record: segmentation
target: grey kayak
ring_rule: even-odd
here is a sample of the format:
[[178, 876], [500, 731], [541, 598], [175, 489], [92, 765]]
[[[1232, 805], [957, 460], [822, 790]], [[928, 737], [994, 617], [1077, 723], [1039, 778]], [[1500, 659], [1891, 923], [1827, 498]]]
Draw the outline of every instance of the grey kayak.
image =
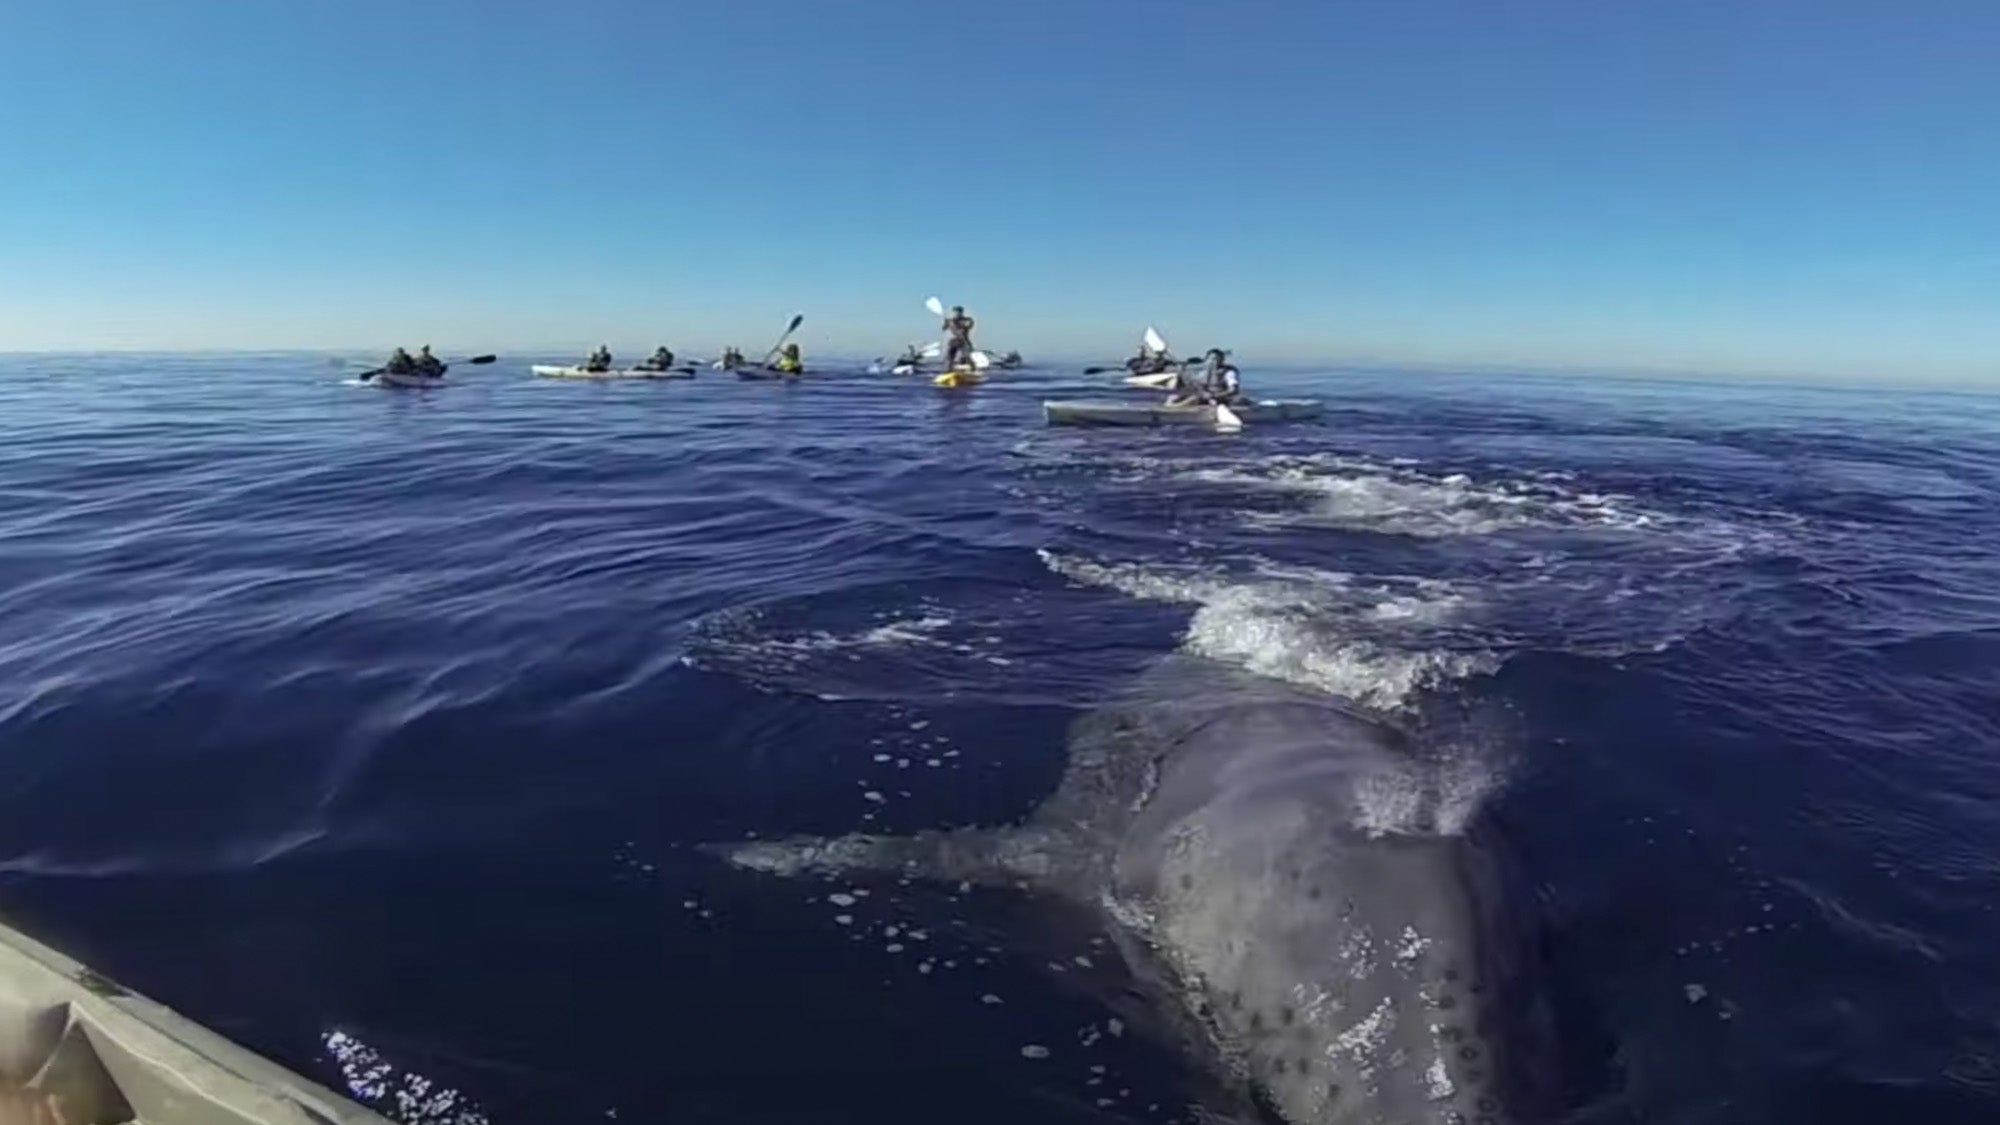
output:
[[67, 1122], [134, 1122], [149, 1125], [392, 1125], [388, 1120], [249, 1051], [0, 924], [0, 1115], [19, 1098], [59, 1101], [63, 1111], [52, 1119]]
[[[1050, 425], [1108, 426], [1216, 425], [1215, 406], [1203, 404], [1172, 406], [1161, 404], [1144, 405], [1119, 401], [1073, 401], [1044, 401], [1045, 418]], [[1311, 400], [1264, 400], [1231, 405], [1230, 409], [1245, 424], [1308, 420], [1321, 416], [1322, 404]]]
[[414, 373], [396, 373], [381, 371], [374, 377], [376, 382], [384, 386], [403, 388], [427, 388], [440, 387], [449, 385], [448, 380], [441, 375], [433, 376]]

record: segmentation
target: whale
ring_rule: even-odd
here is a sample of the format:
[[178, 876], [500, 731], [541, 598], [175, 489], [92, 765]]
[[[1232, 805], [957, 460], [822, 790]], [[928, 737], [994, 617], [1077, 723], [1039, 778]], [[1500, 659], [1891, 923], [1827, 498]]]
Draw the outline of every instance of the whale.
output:
[[1386, 828], [1365, 813], [1385, 793], [1422, 795], [1425, 757], [1417, 735], [1361, 713], [1339, 699], [1194, 658], [1176, 656], [1140, 676], [1130, 689], [1071, 724], [1064, 774], [1055, 791], [1017, 826], [942, 828], [913, 834], [791, 838], [718, 845], [711, 850], [738, 867], [785, 877], [876, 872], [1053, 894], [1098, 912], [1179, 1041], [1258, 1117], [1301, 1125], [1502, 1125], [1523, 1120], [1533, 1092], [1535, 1003], [1524, 969], [1522, 908], [1507, 855], [1475, 815], [1464, 824], [1441, 824], [1419, 813]]

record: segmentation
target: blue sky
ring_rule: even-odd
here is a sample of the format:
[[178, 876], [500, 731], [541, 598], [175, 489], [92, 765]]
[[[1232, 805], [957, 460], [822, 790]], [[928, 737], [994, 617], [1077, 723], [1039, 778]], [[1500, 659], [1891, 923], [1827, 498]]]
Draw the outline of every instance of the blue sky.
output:
[[1977, 0], [1682, 0], [1660, 4], [1573, 0], [1026, 0], [956, 4], [910, 0], [708, 0], [539, 3], [528, 0], [16, 0], [0, 6], [0, 348], [373, 346], [427, 340], [454, 348], [762, 344], [795, 309], [808, 312], [807, 347], [873, 353], [932, 331], [920, 302], [932, 292], [972, 307], [987, 345], [1047, 353], [1114, 353], [1154, 321], [1184, 350], [1221, 342], [1252, 355], [2000, 379], [2000, 4]]

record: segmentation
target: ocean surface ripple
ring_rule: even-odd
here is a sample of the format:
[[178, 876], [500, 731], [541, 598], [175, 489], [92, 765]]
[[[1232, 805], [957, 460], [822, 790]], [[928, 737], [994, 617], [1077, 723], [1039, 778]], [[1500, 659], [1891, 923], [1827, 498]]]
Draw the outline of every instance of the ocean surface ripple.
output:
[[1117, 1033], [1080, 934], [1022, 944], [1019, 907], [890, 884], [842, 890], [723, 871], [691, 845], [749, 837], [1012, 821], [1055, 784], [1068, 720], [1175, 650], [1338, 696], [1387, 722], [1432, 732], [1435, 760], [1362, 810], [1370, 828], [1448, 830], [1489, 814], [1530, 873], [1547, 989], [1558, 1015], [1566, 1122], [1992, 1122], [2000, 1102], [2000, 397], [1780, 384], [1352, 370], [1251, 373], [1256, 390], [1325, 397], [1325, 424], [1220, 434], [1043, 429], [1040, 398], [1121, 392], [1045, 369], [958, 394], [848, 366], [788, 386], [704, 376], [691, 383], [584, 385], [530, 379], [516, 356], [436, 392], [382, 391], [336, 356], [0, 356], [0, 911], [214, 1028], [413, 1123], [1184, 1121], [1189, 1080], [1170, 1053]]

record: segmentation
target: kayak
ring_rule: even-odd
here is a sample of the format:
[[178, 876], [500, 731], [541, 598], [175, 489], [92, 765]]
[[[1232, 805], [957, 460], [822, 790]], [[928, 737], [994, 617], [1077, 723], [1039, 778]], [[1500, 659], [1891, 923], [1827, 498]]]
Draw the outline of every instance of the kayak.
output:
[[397, 373], [382, 371], [374, 375], [374, 380], [384, 386], [400, 388], [431, 388], [449, 385], [448, 380], [442, 375], [427, 375], [416, 373]]
[[1165, 390], [1174, 387], [1181, 377], [1178, 372], [1169, 371], [1151, 374], [1126, 376], [1123, 380], [1124, 385], [1140, 388], [1156, 390]]
[[896, 375], [909, 375], [918, 373], [921, 369], [917, 366], [912, 364], [898, 364], [889, 369], [890, 373]]
[[950, 370], [935, 376], [932, 381], [936, 386], [948, 388], [975, 386], [983, 382], [986, 377], [982, 372], [971, 370]]
[[637, 368], [600, 371], [590, 371], [578, 366], [535, 365], [531, 369], [535, 376], [554, 378], [591, 379], [688, 379], [694, 377], [693, 371], [684, 369], [654, 370]]
[[747, 380], [787, 380], [796, 379], [804, 371], [788, 372], [765, 368], [739, 368], [734, 372], [739, 378]]
[[[0, 1114], [10, 1121], [139, 1121], [154, 1125], [301, 1125], [307, 1121], [343, 1125], [391, 1125], [389, 1120], [246, 1049], [44, 945], [0, 925], [0, 1044], [6, 1044], [6, 1068], [0, 1072]], [[30, 1108], [22, 1118], [4, 1111], [22, 1097], [59, 1099], [62, 1110], [47, 1115]]]
[[[1215, 425], [1216, 407], [1205, 404], [1193, 404], [1181, 406], [1145, 405], [1111, 401], [1046, 401], [1043, 408], [1049, 425], [1110, 426]], [[1230, 410], [1244, 423], [1297, 421], [1318, 418], [1323, 404], [1310, 400], [1265, 400], [1231, 405]]]

